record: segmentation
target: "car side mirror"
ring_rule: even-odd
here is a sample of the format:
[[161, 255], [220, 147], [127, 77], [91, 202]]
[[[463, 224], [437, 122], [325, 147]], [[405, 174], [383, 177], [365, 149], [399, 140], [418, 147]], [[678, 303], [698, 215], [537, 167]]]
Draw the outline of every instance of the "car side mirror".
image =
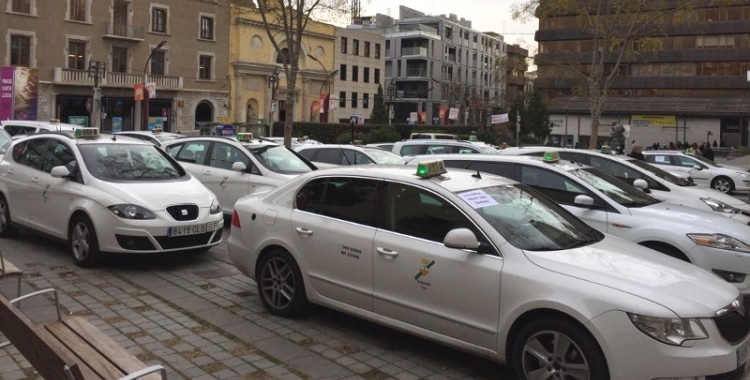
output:
[[642, 179], [637, 179], [633, 182], [633, 186], [643, 191], [644, 191], [648, 190], [648, 183], [646, 180]]
[[238, 161], [233, 163], [231, 168], [232, 168], [233, 171], [243, 172], [244, 173], [246, 171], [247, 167], [244, 163]]
[[457, 228], [449, 231], [446, 235], [443, 242], [445, 246], [449, 248], [462, 249], [478, 250], [480, 245], [474, 233], [470, 229], [466, 228]]
[[574, 204], [580, 206], [588, 208], [590, 208], [594, 207], [595, 203], [593, 198], [587, 195], [577, 195], [574, 200]]
[[52, 168], [50, 175], [55, 178], [65, 178], [69, 177], [71, 173], [67, 167], [60, 165], [62, 166], [57, 166]]
[[702, 167], [699, 165], [695, 165], [694, 164], [693, 169], [698, 170], [702, 170]]

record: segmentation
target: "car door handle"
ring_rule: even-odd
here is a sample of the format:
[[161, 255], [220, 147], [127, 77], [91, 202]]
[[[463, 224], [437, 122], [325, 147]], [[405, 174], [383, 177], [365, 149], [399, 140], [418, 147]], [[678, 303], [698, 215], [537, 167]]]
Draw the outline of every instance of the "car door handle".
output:
[[203, 175], [211, 175], [211, 172], [209, 170], [205, 170], [203, 173]]
[[297, 227], [296, 230], [298, 234], [303, 235], [309, 236], [313, 235], [313, 231], [311, 230], [299, 227]]
[[398, 252], [386, 248], [378, 247], [376, 249], [379, 254], [382, 255], [387, 256], [394, 257], [398, 255]]
[[31, 180], [32, 183], [34, 183], [38, 182], [38, 177], [32, 177]]
[[13, 174], [14, 170], [12, 169], [8, 169], [7, 173], [9, 174]]

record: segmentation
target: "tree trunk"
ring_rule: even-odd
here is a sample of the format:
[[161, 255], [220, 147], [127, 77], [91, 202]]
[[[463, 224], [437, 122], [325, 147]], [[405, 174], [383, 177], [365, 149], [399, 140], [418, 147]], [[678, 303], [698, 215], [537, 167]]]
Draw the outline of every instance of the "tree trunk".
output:
[[296, 97], [296, 79], [298, 71], [297, 65], [291, 64], [287, 73], [287, 82], [286, 105], [287, 112], [284, 124], [284, 145], [289, 148], [291, 148], [291, 140], [293, 132], [293, 126]]
[[590, 109], [591, 113], [590, 138], [589, 149], [598, 149], [598, 134], [600, 123], [601, 114], [603, 109], [603, 95], [597, 79], [590, 79], [588, 84], [589, 88]]

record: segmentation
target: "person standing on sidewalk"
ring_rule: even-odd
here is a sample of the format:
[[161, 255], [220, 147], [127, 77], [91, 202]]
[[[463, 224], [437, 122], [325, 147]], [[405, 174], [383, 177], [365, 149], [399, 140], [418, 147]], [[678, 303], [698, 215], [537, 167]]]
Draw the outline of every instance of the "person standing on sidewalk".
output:
[[637, 143], [632, 146], [631, 152], [626, 156], [631, 157], [642, 161], [646, 161], [645, 157], [642, 153], [642, 148], [641, 144]]

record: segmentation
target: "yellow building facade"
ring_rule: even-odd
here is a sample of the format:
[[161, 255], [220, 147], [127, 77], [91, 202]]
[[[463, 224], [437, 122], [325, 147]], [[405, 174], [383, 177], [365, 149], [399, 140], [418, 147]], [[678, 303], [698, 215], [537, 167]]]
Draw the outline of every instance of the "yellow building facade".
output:
[[[286, 107], [287, 83], [282, 63], [264, 27], [260, 13], [256, 9], [242, 8], [234, 6], [232, 10], [232, 21], [230, 27], [230, 61], [229, 74], [231, 78], [231, 106], [232, 123], [267, 123], [273, 110], [273, 121], [283, 121], [290, 118], [294, 121], [320, 121], [320, 115], [315, 106], [319, 101], [319, 94], [329, 92], [328, 85], [334, 81], [330, 76], [334, 71], [335, 26], [326, 24], [310, 21], [303, 37], [297, 77], [294, 111]], [[271, 31], [275, 40], [282, 49], [287, 45], [286, 37], [282, 27]], [[278, 86], [274, 100], [270, 78], [276, 66], [281, 68]]]

